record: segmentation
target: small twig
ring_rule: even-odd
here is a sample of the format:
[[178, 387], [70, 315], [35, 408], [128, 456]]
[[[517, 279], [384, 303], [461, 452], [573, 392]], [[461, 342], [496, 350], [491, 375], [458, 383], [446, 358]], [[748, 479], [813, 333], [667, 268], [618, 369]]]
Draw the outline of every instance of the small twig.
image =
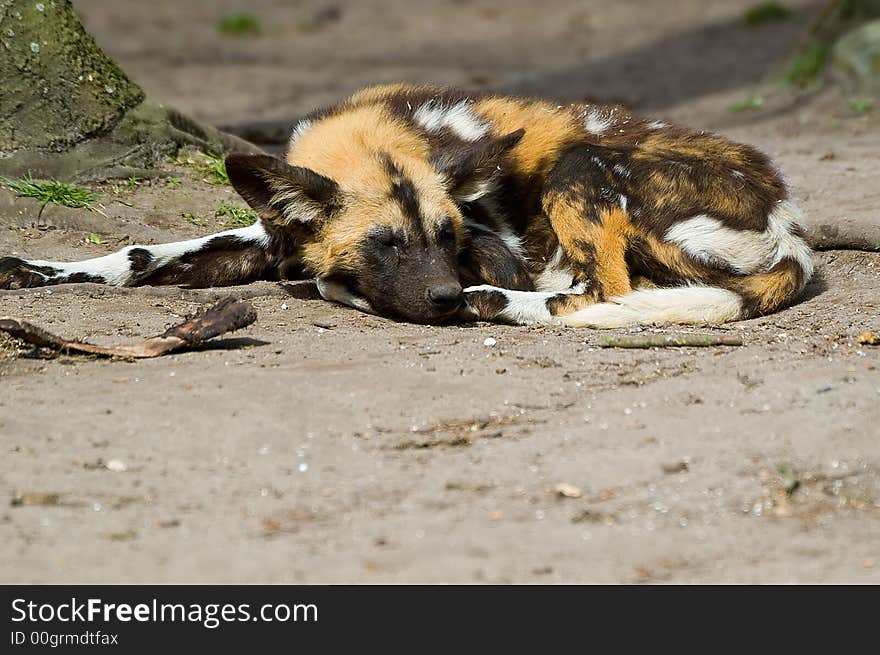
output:
[[621, 348], [640, 349], [674, 347], [700, 347], [723, 346], [743, 346], [742, 337], [735, 335], [701, 335], [679, 334], [677, 335], [619, 335], [607, 337], [600, 339], [597, 345], [604, 348]]
[[30, 344], [62, 352], [116, 357], [139, 358], [155, 357], [198, 345], [216, 336], [248, 326], [256, 320], [256, 313], [253, 306], [230, 297], [220, 301], [204, 313], [168, 329], [162, 335], [154, 336], [136, 344], [104, 347], [82, 342], [65, 340], [23, 320], [13, 317], [0, 317], [0, 329]]

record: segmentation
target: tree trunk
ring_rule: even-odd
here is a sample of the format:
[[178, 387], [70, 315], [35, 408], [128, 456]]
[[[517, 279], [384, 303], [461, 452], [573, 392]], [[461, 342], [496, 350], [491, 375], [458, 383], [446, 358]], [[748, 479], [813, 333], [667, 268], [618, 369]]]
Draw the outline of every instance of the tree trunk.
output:
[[30, 175], [60, 179], [92, 180], [125, 175], [134, 169], [154, 168], [162, 158], [186, 143], [216, 153], [238, 150], [255, 151], [256, 147], [238, 138], [224, 134], [145, 98], [144, 93], [96, 43], [86, 31], [69, 0], [0, 0], [0, 176]]

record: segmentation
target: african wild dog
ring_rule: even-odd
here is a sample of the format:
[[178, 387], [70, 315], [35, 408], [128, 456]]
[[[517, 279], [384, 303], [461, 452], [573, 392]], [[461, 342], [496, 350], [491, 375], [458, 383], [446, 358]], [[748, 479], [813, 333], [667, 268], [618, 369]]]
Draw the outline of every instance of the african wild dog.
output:
[[442, 87], [394, 85], [364, 89], [338, 105], [313, 113], [295, 125], [285, 161], [267, 156], [232, 154], [225, 160], [232, 185], [262, 217], [252, 226], [178, 243], [128, 247], [114, 254], [74, 263], [0, 259], [0, 289], [85, 281], [122, 285], [171, 284], [205, 287], [287, 277], [298, 271], [316, 277], [321, 296], [365, 311], [416, 322], [437, 323], [455, 319], [482, 319], [524, 324], [556, 322], [568, 326], [612, 327], [651, 322], [720, 323], [772, 312], [791, 302], [812, 275], [813, 261], [798, 221], [800, 215], [779, 175], [761, 152], [711, 134], [691, 131], [642, 118], [619, 106], [579, 103], [563, 106], [539, 100], [469, 93]]

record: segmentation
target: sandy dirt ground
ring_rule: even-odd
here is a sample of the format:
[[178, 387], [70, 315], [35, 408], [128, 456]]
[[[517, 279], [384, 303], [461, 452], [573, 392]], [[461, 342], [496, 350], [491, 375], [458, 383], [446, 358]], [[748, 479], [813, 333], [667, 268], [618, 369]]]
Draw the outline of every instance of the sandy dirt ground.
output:
[[[111, 289], [87, 284], [0, 293], [0, 313], [21, 316], [67, 337], [112, 344], [154, 334], [228, 293], [251, 301], [259, 313], [254, 326], [197, 351], [137, 362], [69, 357], [39, 360], [8, 340], [0, 341], [0, 576], [2, 582], [358, 582], [880, 582], [880, 348], [857, 343], [860, 331], [880, 331], [880, 252], [826, 251], [818, 254], [818, 274], [796, 306], [772, 316], [699, 332], [742, 335], [743, 347], [626, 350], [597, 348], [598, 331], [489, 325], [432, 327], [396, 323], [322, 302], [311, 283], [262, 283], [223, 290]], [[642, 111], [718, 131], [759, 146], [775, 158], [807, 213], [837, 218], [875, 215], [880, 204], [878, 111], [855, 114], [837, 91], [770, 99], [760, 113], [732, 113], [730, 103], [761, 91], [766, 70], [793, 45], [816, 6], [802, 1], [792, 21], [749, 29], [740, 18], [749, 2], [391, 2], [107, 2], [75, 2], [96, 38], [150, 94], [217, 125], [283, 124], [366, 83], [391, 80], [434, 81], [560, 97], [621, 99]], [[206, 184], [193, 168], [168, 164], [180, 184], [170, 189], [165, 179], [99, 187], [104, 214], [36, 205], [0, 189], [0, 253], [79, 260], [131, 244], [200, 235], [223, 226], [214, 212], [221, 201], [238, 202], [231, 188]], [[224, 13], [242, 8], [259, 16], [263, 32], [253, 37], [220, 36], [216, 24]], [[678, 333], [688, 330], [658, 326], [645, 332]]]

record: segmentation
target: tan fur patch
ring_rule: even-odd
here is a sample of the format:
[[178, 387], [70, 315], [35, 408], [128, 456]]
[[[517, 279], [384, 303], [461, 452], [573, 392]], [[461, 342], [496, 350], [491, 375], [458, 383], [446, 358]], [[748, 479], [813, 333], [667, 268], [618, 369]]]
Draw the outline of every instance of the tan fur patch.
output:
[[751, 310], [750, 314], [766, 314], [775, 311], [788, 304], [796, 295], [800, 291], [803, 273], [798, 263], [790, 259], [785, 259], [778, 264], [770, 272], [752, 275], [742, 278], [734, 278], [730, 287], [743, 295]]
[[475, 102], [474, 113], [487, 119], [492, 123], [495, 136], [505, 135], [525, 127], [525, 133], [521, 141], [513, 148], [511, 160], [517, 174], [526, 175], [545, 174], [556, 161], [560, 151], [566, 144], [580, 136], [581, 132], [569, 108], [556, 105], [542, 101], [531, 101], [509, 98], [491, 98]]
[[663, 241], [647, 233], [640, 231], [639, 236], [648, 245], [650, 254], [662, 265], [680, 277], [681, 281], [703, 281], [707, 273], [707, 267], [696, 261], [683, 251], [679, 245]]
[[364, 88], [350, 96], [347, 103], [353, 106], [377, 103], [382, 101], [394, 95], [417, 89], [418, 87], [401, 83], [392, 83]]
[[559, 193], [545, 195], [545, 206], [560, 244], [576, 269], [575, 273], [586, 275], [595, 270], [595, 281], [606, 298], [630, 292], [631, 286], [625, 257], [628, 241], [635, 233], [635, 228], [626, 212], [619, 208], [609, 208], [601, 210], [597, 220], [592, 220], [585, 214], [586, 208], [572, 203], [570, 195]]
[[652, 281], [646, 277], [642, 276], [633, 276], [630, 281], [631, 286], [634, 290], [639, 289], [648, 289], [657, 288], [657, 285]]
[[600, 219], [600, 228], [595, 235], [593, 241], [596, 253], [597, 272], [604, 297], [608, 298], [625, 294], [631, 291], [631, 286], [625, 256], [628, 241], [634, 230], [628, 216], [624, 210], [616, 208], [602, 212]]
[[409, 158], [427, 160], [429, 153], [429, 143], [418, 132], [392, 115], [382, 105], [368, 105], [355, 108], [342, 114], [327, 117], [317, 122], [299, 138], [287, 154], [288, 164], [309, 168], [334, 180], [342, 186], [368, 186], [384, 181], [381, 168], [375, 156], [377, 152], [405, 153]]
[[651, 167], [645, 183], [635, 190], [656, 213], [661, 214], [674, 211], [678, 207], [689, 206], [697, 196], [710, 213], [723, 216], [751, 217], [749, 224], [742, 226], [762, 231], [766, 226], [765, 217], [753, 211], [769, 200], [776, 201], [786, 196], [784, 185], [768, 164], [756, 160], [760, 155], [747, 146], [732, 142], [713, 134], [684, 133], [681, 129], [644, 133], [630, 157], [633, 164]]
[[[336, 116], [326, 117], [301, 136], [287, 155], [288, 164], [309, 168], [334, 180], [339, 186], [344, 198], [344, 205], [339, 214], [322, 227], [311, 242], [303, 245], [304, 261], [321, 276], [336, 268], [357, 269], [360, 265], [357, 246], [370, 230], [382, 225], [404, 232], [409, 224], [400, 207], [389, 195], [396, 180], [390, 175], [384, 156], [390, 157], [416, 189], [425, 220], [437, 222], [449, 216], [460, 236], [464, 233], [463, 220], [457, 207], [445, 191], [442, 179], [428, 161], [428, 145], [424, 137], [405, 123], [396, 119], [380, 105], [365, 105]], [[389, 94], [393, 87], [363, 91]]]

